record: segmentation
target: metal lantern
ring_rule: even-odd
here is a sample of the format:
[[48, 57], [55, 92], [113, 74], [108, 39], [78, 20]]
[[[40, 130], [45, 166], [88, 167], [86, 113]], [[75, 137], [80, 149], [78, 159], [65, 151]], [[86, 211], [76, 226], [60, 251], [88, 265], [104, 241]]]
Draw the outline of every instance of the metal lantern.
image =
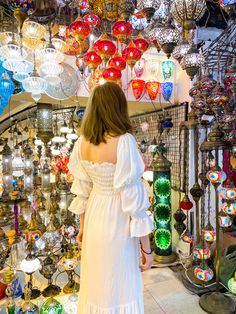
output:
[[175, 47], [179, 41], [180, 37], [180, 33], [172, 24], [171, 26], [170, 20], [161, 31], [155, 36], [157, 36], [156, 38], [162, 49], [166, 54], [168, 58], [170, 57]]
[[185, 40], [181, 41], [174, 49], [172, 55], [172, 57], [178, 61], [179, 62], [181, 62], [182, 58], [187, 54], [190, 48], [190, 44]]
[[195, 22], [199, 20], [203, 15], [204, 14], [207, 7], [206, 5], [206, 1], [204, 0], [175, 0], [171, 2], [171, 13], [174, 19], [181, 25], [183, 25], [183, 29], [190, 30], [195, 28]]
[[188, 75], [191, 79], [191, 81], [198, 72], [201, 66], [203, 66], [204, 62], [204, 57], [199, 51], [197, 47], [193, 45], [189, 50], [187, 54], [183, 57], [180, 64], [184, 71], [185, 69]]
[[51, 172], [48, 166], [47, 162], [45, 162], [44, 166], [43, 166], [41, 178], [42, 178], [42, 188], [44, 191], [48, 191], [50, 188], [50, 172]]
[[134, 12], [135, 8], [134, 3], [132, 0], [121, 0], [120, 2], [119, 0], [118, 13], [119, 17], [124, 20], [127, 21]]
[[3, 189], [4, 187], [3, 196], [6, 194], [5, 197], [11, 191], [13, 187], [12, 182], [13, 178], [12, 177], [12, 151], [10, 148], [6, 138], [5, 143], [5, 144], [1, 153], [2, 155], [2, 165], [3, 183]]
[[27, 192], [29, 192], [32, 190], [33, 186], [33, 173], [32, 175], [33, 169], [33, 152], [29, 144], [26, 144], [23, 151], [24, 155], [24, 187]]
[[37, 107], [37, 137], [43, 141], [46, 144], [50, 141], [53, 136], [53, 122], [52, 105], [50, 104], [43, 104], [39, 103]]
[[154, 14], [156, 10], [158, 10], [159, 7], [161, 3], [161, 1], [153, 0], [139, 0], [137, 3], [137, 7], [147, 19], [148, 20], [152, 19], [151, 18]]

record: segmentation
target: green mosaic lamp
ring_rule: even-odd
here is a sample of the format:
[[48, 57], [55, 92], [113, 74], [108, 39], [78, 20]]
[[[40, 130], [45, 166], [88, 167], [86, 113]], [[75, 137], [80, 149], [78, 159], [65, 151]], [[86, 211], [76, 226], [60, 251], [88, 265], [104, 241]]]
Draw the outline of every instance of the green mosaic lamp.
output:
[[161, 141], [157, 146], [156, 153], [154, 156], [152, 164], [153, 176], [153, 199], [154, 221], [154, 240], [155, 246], [154, 251], [155, 253], [154, 258], [158, 264], [166, 264], [174, 262], [176, 259], [176, 254], [172, 252], [172, 243], [171, 220], [171, 162], [167, 160], [165, 156], [164, 157], [165, 149], [164, 145]]
[[43, 303], [41, 308], [40, 310], [40, 314], [62, 314], [63, 310], [63, 307], [61, 303], [54, 298], [52, 297], [50, 297]]

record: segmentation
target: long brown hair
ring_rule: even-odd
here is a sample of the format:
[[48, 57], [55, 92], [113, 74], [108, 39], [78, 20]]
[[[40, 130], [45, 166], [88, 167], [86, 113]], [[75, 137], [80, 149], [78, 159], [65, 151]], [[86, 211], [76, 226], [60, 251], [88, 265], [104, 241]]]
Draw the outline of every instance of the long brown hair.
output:
[[106, 143], [105, 135], [118, 136], [123, 134], [132, 132], [132, 128], [130, 120], [128, 114], [128, 107], [126, 98], [121, 88], [115, 83], [108, 82], [95, 88], [90, 96], [81, 127], [81, 131], [86, 140], [95, 145], [98, 145], [102, 142]]

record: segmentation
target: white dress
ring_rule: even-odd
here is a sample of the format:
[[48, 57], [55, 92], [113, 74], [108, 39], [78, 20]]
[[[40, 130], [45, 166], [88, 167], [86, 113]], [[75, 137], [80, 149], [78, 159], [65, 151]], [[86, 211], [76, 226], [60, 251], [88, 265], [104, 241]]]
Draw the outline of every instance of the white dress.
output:
[[79, 303], [78, 314], [144, 314], [142, 283], [140, 268], [139, 237], [147, 235], [153, 230], [153, 222], [145, 212], [150, 206], [146, 189], [140, 179], [144, 170], [144, 165], [135, 140], [131, 134], [126, 133], [119, 138], [117, 150], [117, 161], [116, 165], [109, 163], [94, 163], [80, 159], [80, 150], [81, 136], [76, 143], [69, 161], [69, 169], [75, 178], [71, 190], [77, 196], [71, 204], [69, 210], [77, 214], [85, 213], [84, 229], [82, 249]]

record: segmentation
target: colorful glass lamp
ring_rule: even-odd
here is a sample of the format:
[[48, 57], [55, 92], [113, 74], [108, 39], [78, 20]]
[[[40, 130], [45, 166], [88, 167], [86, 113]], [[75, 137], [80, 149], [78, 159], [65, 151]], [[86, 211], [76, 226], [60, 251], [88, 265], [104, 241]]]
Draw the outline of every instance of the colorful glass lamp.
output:
[[155, 260], [159, 263], [168, 263], [172, 262], [176, 259], [176, 255], [172, 251], [172, 244], [171, 221], [171, 162], [168, 161], [164, 155], [165, 149], [163, 143], [159, 143], [158, 146], [157, 152], [154, 156], [152, 164], [153, 174], [153, 199], [154, 219], [155, 231], [154, 229], [155, 256]]
[[61, 303], [54, 298], [52, 297], [50, 297], [44, 302], [40, 310], [40, 314], [62, 314], [63, 310], [63, 307]]
[[165, 60], [167, 61], [163, 61], [161, 65], [162, 69], [162, 73], [164, 77], [164, 81], [165, 80], [169, 79], [172, 75], [172, 74], [174, 67], [174, 62], [173, 62], [169, 60]]

